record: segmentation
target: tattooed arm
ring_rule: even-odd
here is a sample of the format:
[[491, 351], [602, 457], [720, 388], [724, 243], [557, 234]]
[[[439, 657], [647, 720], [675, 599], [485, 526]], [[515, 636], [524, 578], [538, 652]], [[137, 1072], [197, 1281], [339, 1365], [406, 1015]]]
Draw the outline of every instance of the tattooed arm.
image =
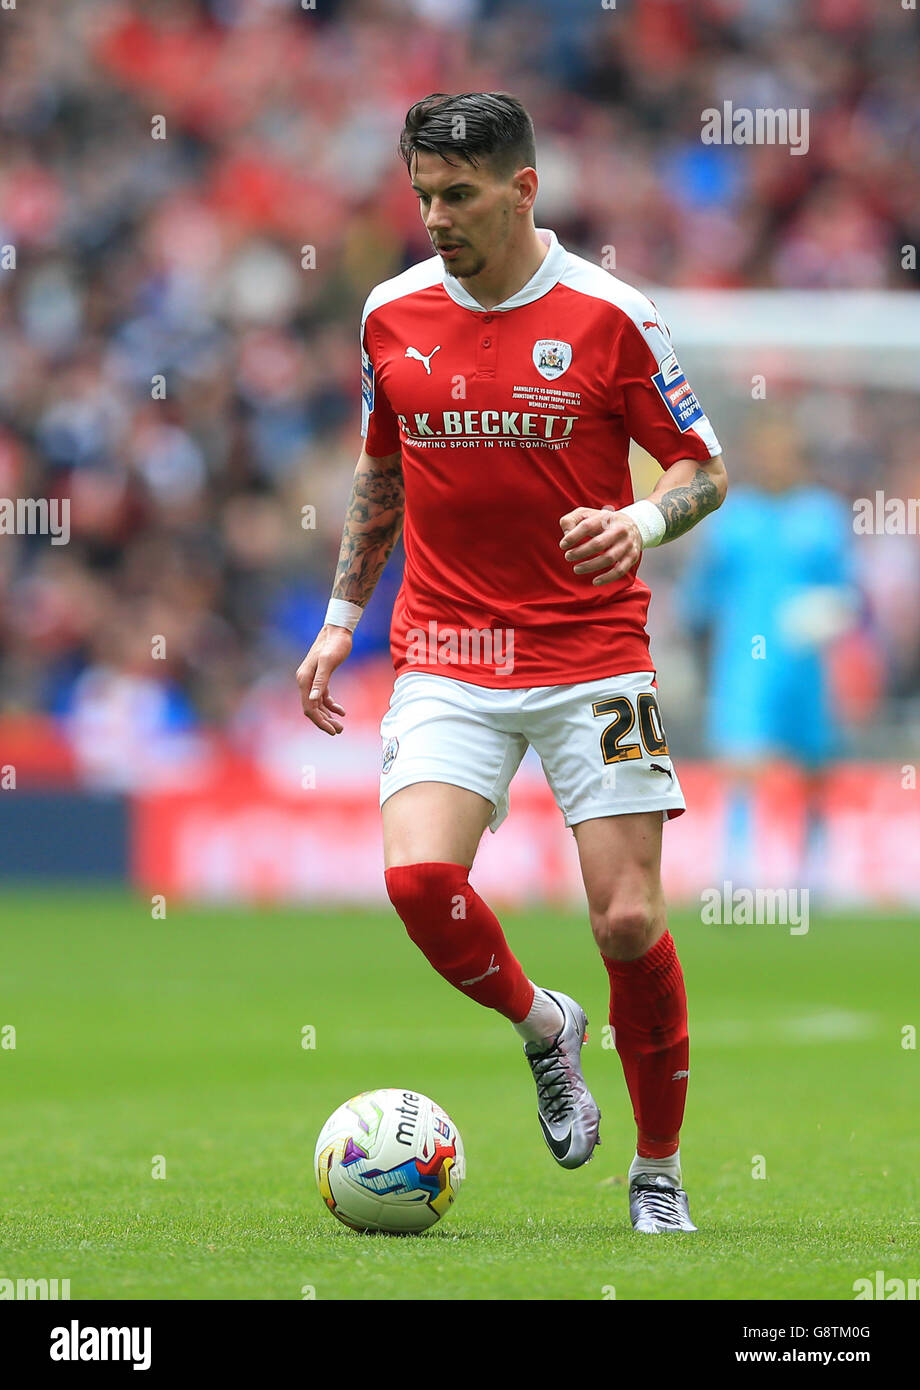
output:
[[[402, 530], [404, 515], [404, 493], [400, 452], [381, 458], [371, 458], [363, 449], [356, 467], [351, 495], [347, 510], [332, 593], [332, 597], [365, 607]], [[321, 730], [331, 735], [342, 732], [345, 709], [331, 697], [327, 686], [332, 673], [351, 653], [352, 633], [348, 628], [325, 624], [297, 672], [304, 714]]]
[[400, 452], [384, 458], [371, 458], [363, 450], [356, 468], [350, 501], [348, 505], [337, 567], [331, 597], [366, 606], [402, 529], [404, 510], [404, 493]]
[[[601, 586], [619, 579], [635, 566], [643, 548], [640, 532], [634, 520], [613, 510], [580, 507], [559, 519], [564, 533], [560, 543], [567, 561], [574, 565], [574, 573], [594, 576], [591, 581], [594, 586]], [[648, 498], [661, 513], [665, 526], [662, 544], [681, 536], [722, 503], [727, 492], [727, 477], [722, 457], [718, 455], [705, 463], [688, 460], [679, 460], [665, 472]]]
[[720, 506], [726, 494], [727, 478], [722, 456], [718, 456], [704, 464], [689, 460], [680, 460], [664, 473], [649, 498], [663, 514], [666, 528], [662, 543], [672, 540], [684, 534], [706, 515]]

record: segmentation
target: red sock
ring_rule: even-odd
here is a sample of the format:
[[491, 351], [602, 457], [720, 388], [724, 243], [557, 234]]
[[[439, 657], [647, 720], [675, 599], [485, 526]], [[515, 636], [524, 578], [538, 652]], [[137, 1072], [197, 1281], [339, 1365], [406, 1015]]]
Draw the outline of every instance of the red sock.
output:
[[387, 869], [385, 875], [387, 891], [410, 936], [437, 972], [456, 988], [479, 1003], [495, 1009], [516, 1024], [529, 1014], [535, 991], [507, 944], [498, 919], [468, 883], [468, 868], [453, 863], [421, 863]]
[[610, 980], [610, 1022], [613, 1027], [616, 1047], [622, 1063], [638, 1129], [637, 1151], [640, 1156], [658, 1159], [669, 1157], [677, 1150], [686, 1097], [689, 1050], [686, 995], [682, 971], [671, 933], [667, 931], [643, 957], [626, 962], [603, 957]]

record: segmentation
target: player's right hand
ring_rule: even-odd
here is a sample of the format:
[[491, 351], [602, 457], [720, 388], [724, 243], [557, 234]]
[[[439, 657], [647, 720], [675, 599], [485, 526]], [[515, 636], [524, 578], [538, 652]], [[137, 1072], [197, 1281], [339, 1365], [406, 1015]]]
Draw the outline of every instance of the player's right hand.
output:
[[346, 628], [325, 624], [297, 671], [296, 678], [301, 694], [303, 712], [319, 729], [333, 736], [343, 730], [342, 719], [347, 711], [330, 696], [328, 683], [333, 671], [345, 661], [352, 649], [352, 633]]

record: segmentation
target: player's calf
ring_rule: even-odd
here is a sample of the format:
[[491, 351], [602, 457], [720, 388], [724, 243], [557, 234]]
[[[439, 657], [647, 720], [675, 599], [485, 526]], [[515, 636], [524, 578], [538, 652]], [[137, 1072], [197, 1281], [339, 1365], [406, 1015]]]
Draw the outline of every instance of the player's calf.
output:
[[385, 871], [388, 896], [405, 924], [408, 934], [437, 972], [455, 988], [486, 1007], [493, 1008], [516, 1024], [526, 1017], [533, 1003], [534, 989], [508, 945], [497, 917], [468, 883], [468, 870], [464, 865], [435, 862], [396, 866]]
[[603, 959], [610, 979], [610, 1019], [616, 1048], [622, 1064], [637, 1125], [637, 1151], [650, 1160], [664, 1160], [676, 1151], [685, 1107], [689, 1070], [689, 1043], [686, 994], [682, 970], [670, 932], [666, 931], [644, 955], [632, 960]]

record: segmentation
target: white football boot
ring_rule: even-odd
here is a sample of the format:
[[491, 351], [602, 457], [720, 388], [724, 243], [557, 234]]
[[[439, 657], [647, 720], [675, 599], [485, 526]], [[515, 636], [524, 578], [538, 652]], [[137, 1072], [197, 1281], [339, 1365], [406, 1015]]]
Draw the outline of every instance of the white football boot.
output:
[[646, 1174], [639, 1174], [630, 1185], [629, 1194], [630, 1215], [633, 1227], [637, 1232], [654, 1234], [675, 1231], [695, 1232], [699, 1229], [691, 1222], [687, 1193], [681, 1188], [676, 1187], [666, 1176], [659, 1174], [653, 1178]]
[[538, 1116], [545, 1141], [558, 1164], [572, 1170], [588, 1161], [600, 1140], [598, 1132], [601, 1115], [597, 1105], [587, 1088], [581, 1071], [580, 1054], [587, 1027], [587, 1019], [582, 1007], [567, 995], [546, 990], [546, 994], [557, 1003], [564, 1017], [563, 1028], [546, 1044], [532, 1042], [525, 1044], [524, 1051], [536, 1082], [538, 1101]]

